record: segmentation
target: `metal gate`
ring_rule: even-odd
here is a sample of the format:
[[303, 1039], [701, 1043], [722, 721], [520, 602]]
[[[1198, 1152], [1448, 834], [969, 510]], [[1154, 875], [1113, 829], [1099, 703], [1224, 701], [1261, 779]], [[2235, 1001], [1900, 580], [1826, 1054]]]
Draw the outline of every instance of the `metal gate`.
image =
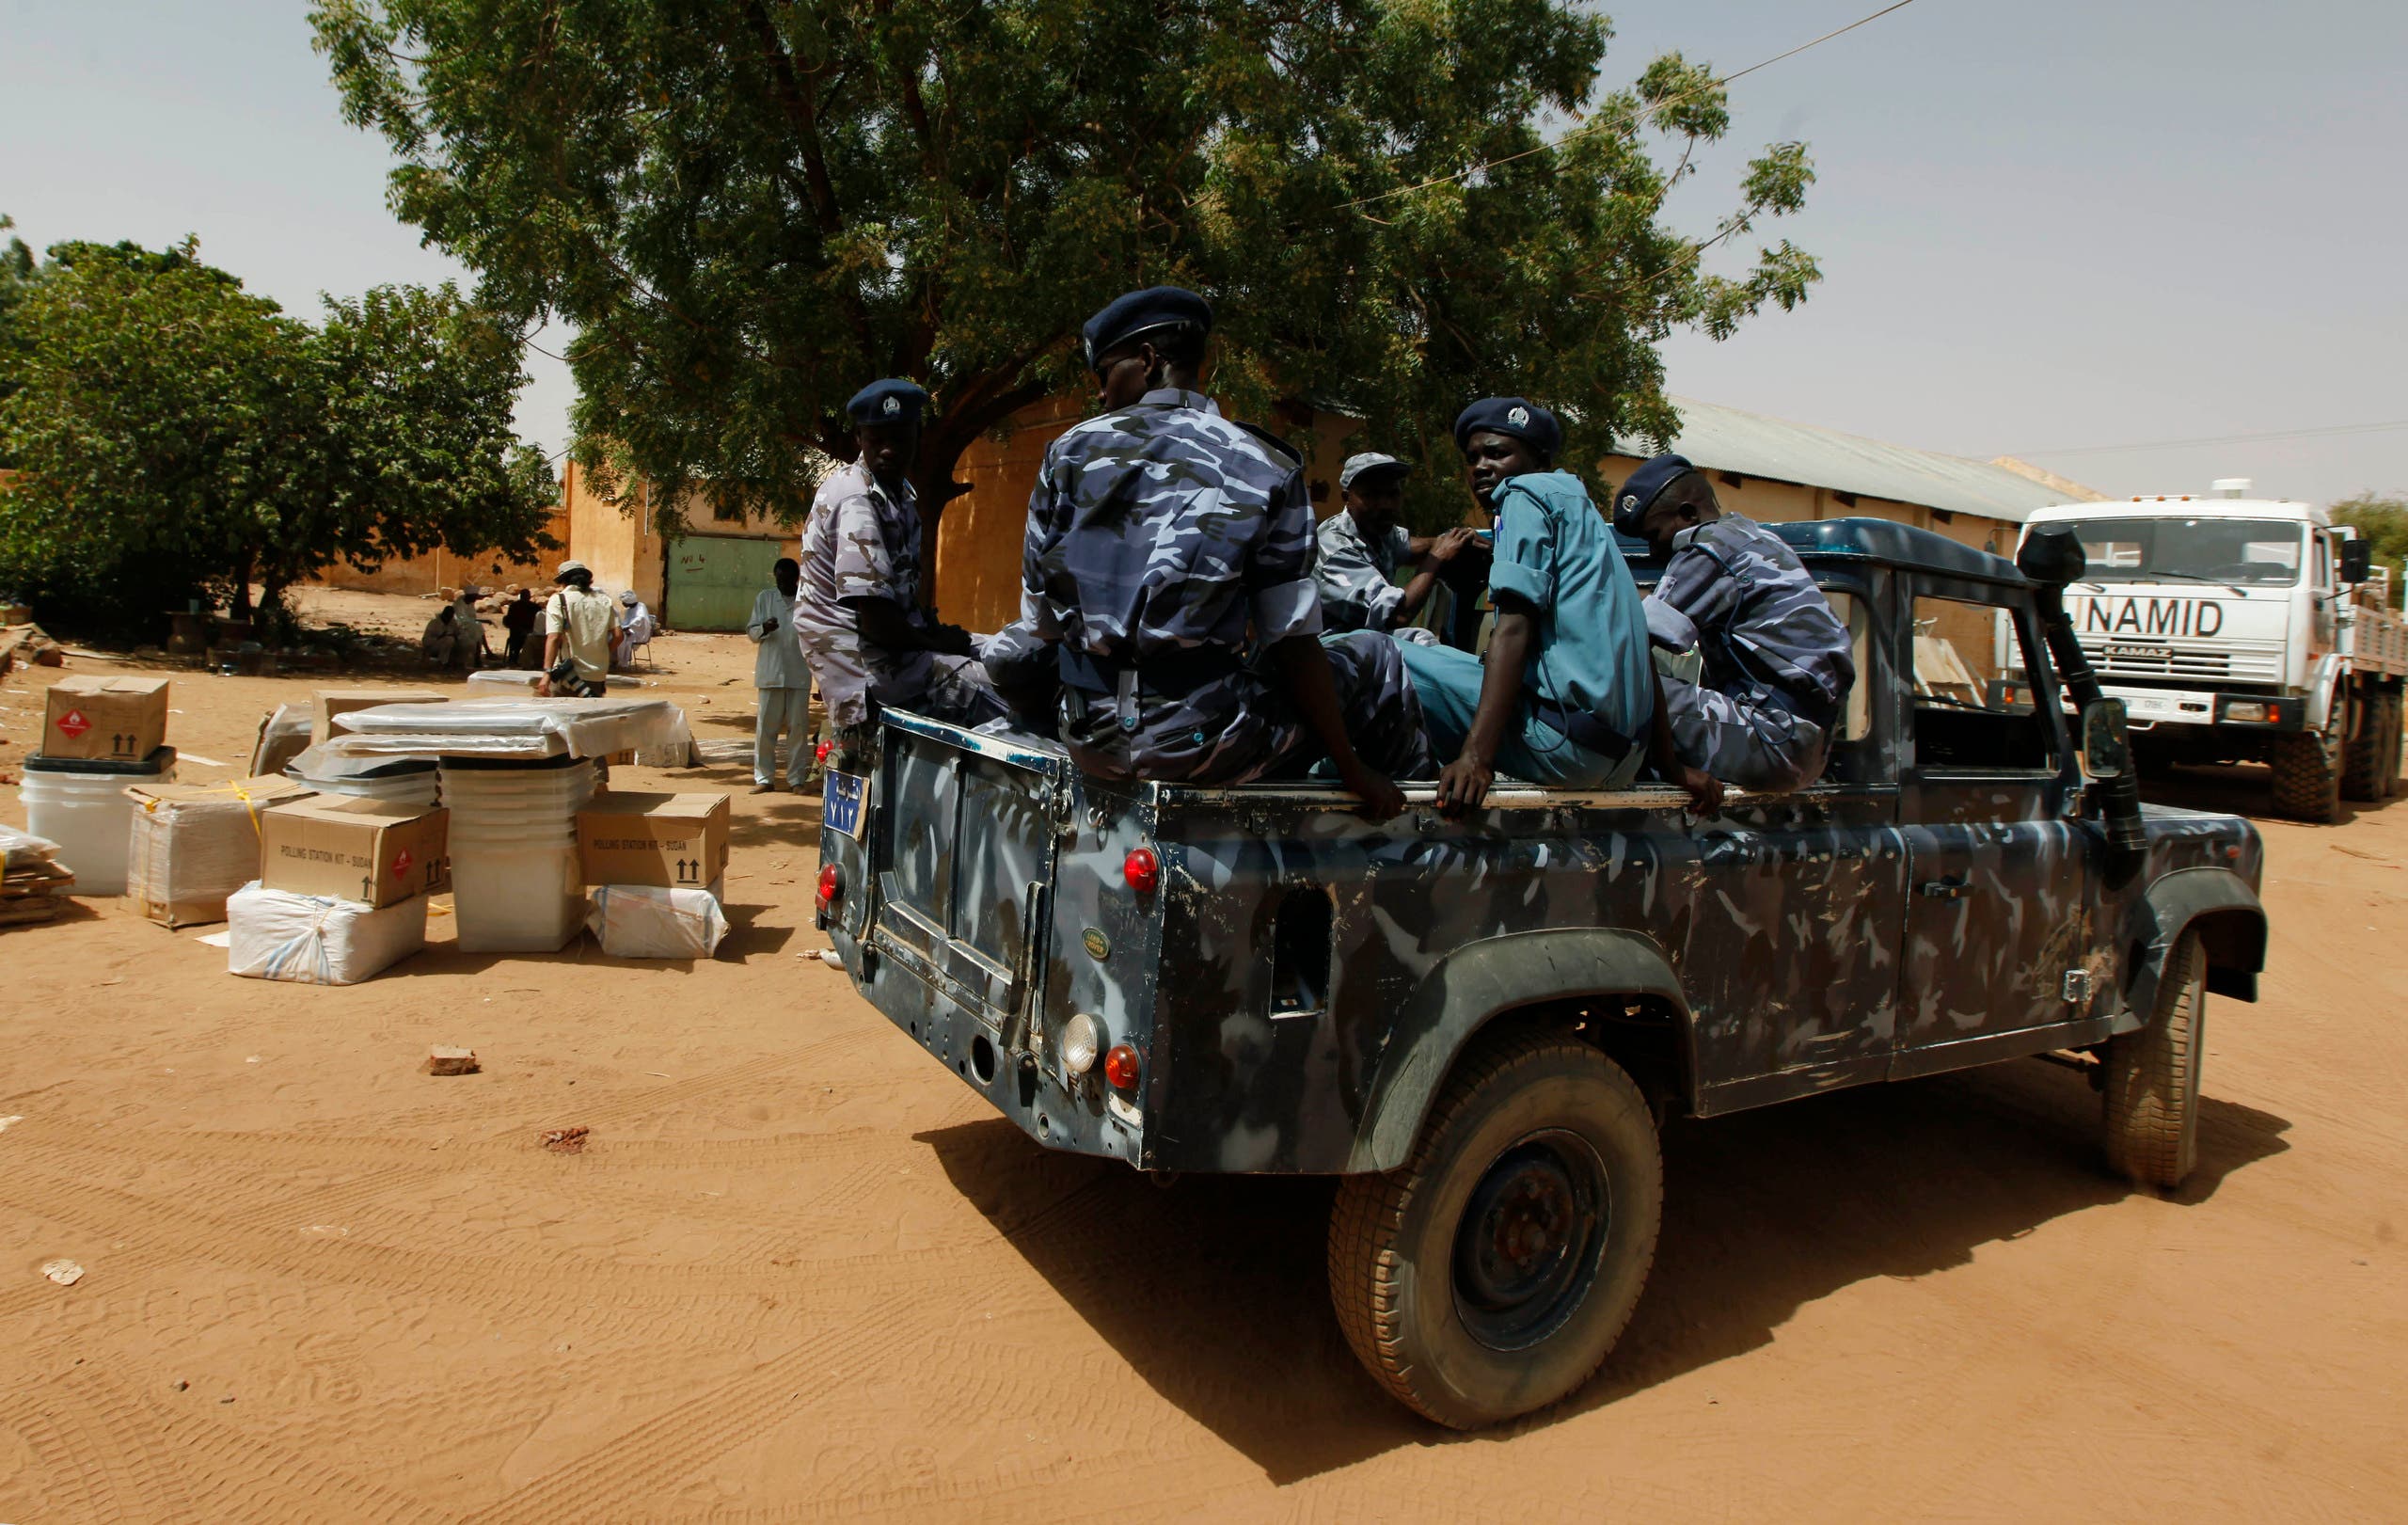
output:
[[784, 539], [688, 534], [671, 543], [666, 557], [663, 620], [670, 628], [684, 631], [736, 631], [744, 628], [757, 593], [772, 585], [771, 566], [785, 550]]

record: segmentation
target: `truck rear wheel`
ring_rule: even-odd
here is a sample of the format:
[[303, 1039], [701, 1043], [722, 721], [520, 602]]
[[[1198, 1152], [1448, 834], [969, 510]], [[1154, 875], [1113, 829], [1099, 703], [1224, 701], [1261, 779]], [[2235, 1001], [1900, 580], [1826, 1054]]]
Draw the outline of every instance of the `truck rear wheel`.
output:
[[2270, 758], [2273, 776], [2273, 798], [2276, 808], [2282, 814], [2311, 822], [2329, 824], [2340, 819], [2340, 744], [2329, 732], [2300, 732], [2276, 736]]
[[1401, 1169], [1344, 1180], [1332, 1218], [1328, 1261], [1333, 1304], [1351, 1346], [1373, 1377], [1403, 1404], [1439, 1423], [1467, 1430], [1545, 1406], [1581, 1387], [1597, 1369], [1627, 1324], [1651, 1267], [1660, 1224], [1663, 1171], [1653, 1115], [1640, 1088], [1615, 1062], [1574, 1038], [1528, 1033], [1475, 1051], [1451, 1075]]
[[2386, 692], [2381, 698], [2378, 706], [2383, 736], [2382, 758], [2375, 799], [2386, 800], [2398, 795], [2403, 746], [2403, 699], [2400, 692]]
[[2387, 697], [2379, 693], [2354, 701], [2351, 707], [2356, 731], [2346, 743], [2341, 792], [2347, 799], [2361, 802], [2375, 802], [2384, 798], [2383, 774], [2391, 758], [2384, 723], [2390, 710]]
[[2111, 1039], [2106, 1052], [2105, 1145], [2110, 1167], [2137, 1183], [2169, 1189], [2179, 1186], [2195, 1166], [2200, 1093], [2206, 965], [2197, 932], [2185, 930], [2167, 953], [2150, 1022], [2144, 1029]]

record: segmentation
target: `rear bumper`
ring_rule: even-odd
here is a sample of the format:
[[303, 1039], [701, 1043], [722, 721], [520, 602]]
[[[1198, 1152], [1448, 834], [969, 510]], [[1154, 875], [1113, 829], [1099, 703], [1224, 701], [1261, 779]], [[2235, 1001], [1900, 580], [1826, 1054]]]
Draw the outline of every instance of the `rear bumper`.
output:
[[1147, 1165], [1143, 1113], [1110, 1093], [1094, 1072], [1064, 1087], [1050, 1056], [1008, 1053], [1002, 1034], [949, 998], [891, 951], [863, 946], [839, 934], [835, 939], [862, 993], [903, 1034], [1042, 1146], [1058, 1151], [1117, 1159], [1136, 1168]]

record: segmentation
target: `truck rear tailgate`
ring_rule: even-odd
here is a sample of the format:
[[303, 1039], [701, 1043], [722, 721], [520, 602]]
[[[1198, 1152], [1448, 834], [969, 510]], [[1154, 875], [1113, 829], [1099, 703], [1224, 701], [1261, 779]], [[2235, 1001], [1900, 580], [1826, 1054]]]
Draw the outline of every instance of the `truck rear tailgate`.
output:
[[1012, 739], [983, 737], [898, 714], [890, 716], [877, 789], [882, 800], [866, 827], [876, 839], [865, 844], [877, 871], [877, 893], [869, 943], [998, 1036], [1024, 1010], [1045, 949], [1044, 898], [1052, 880], [1056, 836], [1054, 810], [1065, 760]]

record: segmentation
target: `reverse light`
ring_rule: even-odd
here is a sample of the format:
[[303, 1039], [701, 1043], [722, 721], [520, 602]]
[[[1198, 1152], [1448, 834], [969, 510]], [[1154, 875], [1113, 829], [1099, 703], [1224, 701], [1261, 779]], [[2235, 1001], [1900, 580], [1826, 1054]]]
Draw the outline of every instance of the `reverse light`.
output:
[[1065, 1024], [1061, 1035], [1062, 1066], [1070, 1075], [1084, 1075], [1093, 1067], [1099, 1056], [1102, 1035], [1101, 1025], [1094, 1016], [1077, 1012]]
[[832, 863], [823, 866], [818, 877], [817, 891], [817, 904], [823, 910], [830, 908], [841, 898], [843, 887], [838, 866]]
[[1141, 894], [1149, 894], [1158, 886], [1160, 875], [1160, 862], [1155, 852], [1149, 848], [1140, 847], [1131, 850], [1124, 861], [1124, 880], [1130, 888]]
[[1123, 1043], [1115, 1046], [1105, 1055], [1103, 1064], [1105, 1078], [1117, 1090], [1133, 1091], [1136, 1088], [1140, 1078], [1141, 1064], [1137, 1051], [1130, 1044]]
[[2247, 723], [2263, 723], [2269, 719], [2267, 705], [2260, 702], [2233, 702], [2226, 705], [2225, 713], [2227, 720]]

